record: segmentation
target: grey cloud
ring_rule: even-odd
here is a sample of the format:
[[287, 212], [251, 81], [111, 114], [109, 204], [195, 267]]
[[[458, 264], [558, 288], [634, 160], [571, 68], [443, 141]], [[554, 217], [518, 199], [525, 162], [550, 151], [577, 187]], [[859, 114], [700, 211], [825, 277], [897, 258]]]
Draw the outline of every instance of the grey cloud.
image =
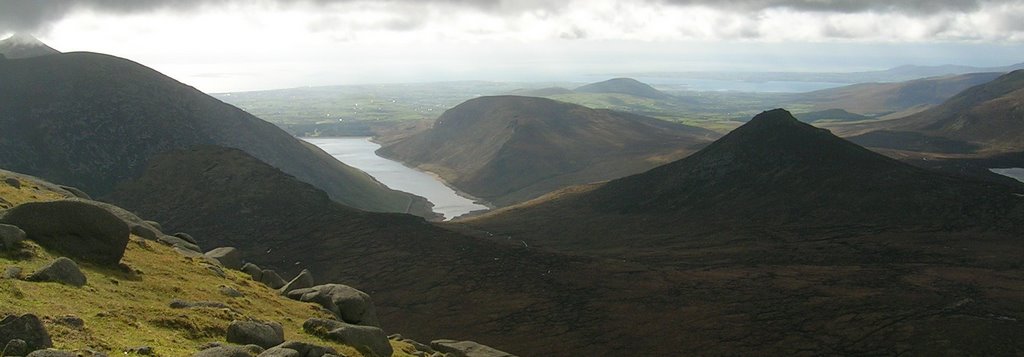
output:
[[[1024, 0], [622, 0], [627, 2], [674, 5], [700, 5], [727, 10], [740, 11], [760, 11], [770, 9], [790, 9], [801, 11], [848, 13], [867, 11], [894, 12], [925, 15], [946, 11], [974, 11], [986, 4], [1022, 4]], [[160, 10], [192, 11], [206, 5], [220, 5], [233, 2], [243, 3], [242, 0], [19, 0], [0, 0], [0, 31], [43, 31], [52, 23], [77, 10], [85, 9], [113, 13], [141, 13]], [[376, 0], [381, 3], [403, 5], [401, 4], [463, 6], [490, 13], [503, 14], [513, 14], [528, 11], [544, 10], [554, 14], [560, 12], [570, 5], [568, 1], [522, 0]], [[320, 6], [357, 1], [353, 0], [257, 0], [244, 2], [279, 6], [308, 5]], [[390, 26], [397, 30], [417, 28], [415, 22], [396, 22]]]
[[701, 5], [716, 8], [743, 10], [790, 9], [804, 11], [851, 13], [867, 11], [898, 12], [912, 14], [932, 14], [945, 11], [975, 11], [985, 4], [1022, 3], [1020, 0], [653, 0], [659, 3], [679, 5]]
[[[261, 4], [285, 7], [299, 5], [325, 6], [334, 4], [355, 2], [356, 0], [168, 0], [0, 0], [0, 32], [9, 31], [35, 31], [44, 30], [51, 24], [76, 11], [87, 9], [101, 12], [129, 14], [165, 10], [191, 11], [207, 5], [215, 6], [232, 3]], [[512, 13], [537, 9], [556, 10], [567, 5], [554, 1], [532, 0], [377, 0], [377, 2], [388, 4], [426, 5], [439, 4], [469, 7], [492, 13]], [[411, 21], [400, 21], [389, 25], [396, 29], [413, 29], [418, 25]]]

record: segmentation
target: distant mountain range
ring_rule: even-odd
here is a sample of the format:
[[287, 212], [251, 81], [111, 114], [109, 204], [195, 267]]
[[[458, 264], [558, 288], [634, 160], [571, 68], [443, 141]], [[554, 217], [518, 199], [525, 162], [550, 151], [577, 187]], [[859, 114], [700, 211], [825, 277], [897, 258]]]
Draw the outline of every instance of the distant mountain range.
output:
[[531, 199], [561, 187], [610, 179], [644, 171], [658, 165], [687, 155], [718, 136], [711, 131], [626, 113], [591, 109], [581, 106], [542, 98], [511, 96], [475, 98], [448, 110], [439, 117], [431, 129], [382, 147], [377, 153], [438, 174], [448, 182], [463, 191], [497, 205], [506, 205]]
[[[864, 125], [875, 130], [849, 138], [853, 141], [880, 148], [919, 151], [934, 149], [939, 152], [974, 153], [989, 155], [1024, 151], [1024, 71], [1014, 71], [987, 83], [975, 86], [960, 93], [940, 105], [908, 117]], [[951, 142], [959, 145], [936, 148], [927, 144], [935, 142]]]
[[865, 83], [805, 93], [789, 95], [792, 101], [812, 103], [815, 110], [841, 109], [850, 112], [870, 116], [899, 116], [922, 110], [941, 103], [968, 88], [991, 81], [1003, 74], [1003, 72], [987, 72], [917, 79], [902, 82], [882, 83]]
[[705, 72], [668, 72], [634, 73], [628, 75], [638, 77], [655, 77], [745, 81], [760, 82], [777, 81], [848, 83], [894, 82], [905, 81], [929, 77], [935, 77], [974, 73], [995, 72], [1004, 73], [1024, 68], [1024, 62], [1012, 65], [992, 67], [980, 67], [957, 65], [924, 66], [916, 65], [904, 65], [884, 70], [856, 72], [744, 72], [740, 71], [720, 72], [709, 71]]
[[587, 93], [615, 93], [632, 95], [638, 97], [654, 99], [668, 99], [673, 97], [646, 84], [631, 78], [615, 78], [609, 80], [585, 85], [575, 89], [574, 92]]
[[326, 153], [291, 136], [275, 126], [139, 64], [113, 56], [91, 53], [67, 53], [24, 59], [11, 59], [0, 62], [0, 85], [4, 94], [0, 97], [0, 167], [76, 186], [99, 196], [107, 195], [120, 183], [140, 175], [150, 158], [163, 152], [206, 144], [240, 148], [300, 179], [323, 189], [334, 199], [360, 209], [376, 211], [409, 212], [425, 216], [433, 216], [426, 199], [389, 189], [365, 173], [341, 163]]
[[0, 42], [0, 55], [8, 59], [16, 59], [36, 57], [54, 54], [59, 54], [60, 52], [54, 49], [30, 35], [18, 33]]

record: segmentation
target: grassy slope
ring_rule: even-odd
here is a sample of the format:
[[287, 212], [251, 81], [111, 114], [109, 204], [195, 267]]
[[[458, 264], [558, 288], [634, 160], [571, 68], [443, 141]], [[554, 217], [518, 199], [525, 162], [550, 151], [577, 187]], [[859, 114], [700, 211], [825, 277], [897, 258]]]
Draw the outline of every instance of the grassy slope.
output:
[[[86, 287], [77, 288], [54, 283], [34, 283], [17, 280], [0, 280], [0, 315], [33, 313], [44, 319], [56, 348], [69, 350], [90, 349], [119, 354], [128, 347], [151, 346], [162, 356], [183, 356], [192, 354], [202, 345], [209, 342], [223, 342], [227, 326], [232, 320], [248, 318], [280, 322], [284, 327], [287, 339], [331, 346], [349, 356], [360, 356], [354, 348], [321, 340], [302, 332], [301, 324], [309, 317], [325, 317], [329, 315], [317, 306], [280, 297], [277, 292], [253, 281], [244, 273], [227, 270], [227, 278], [221, 278], [194, 260], [187, 258], [160, 244], [133, 236], [121, 261], [136, 271], [131, 273], [79, 263], [88, 279]], [[13, 204], [61, 199], [62, 195], [23, 179], [21, 190], [0, 183], [0, 197]], [[19, 266], [28, 274], [59, 256], [31, 242], [25, 242], [31, 257], [14, 254], [0, 254], [0, 267]], [[229, 305], [231, 309], [171, 309], [168, 304], [172, 298], [194, 301], [220, 301]], [[56, 322], [57, 317], [73, 314], [85, 320], [85, 328], [80, 330]], [[246, 295], [238, 298], [226, 297], [218, 292], [219, 285], [228, 285]], [[408, 344], [392, 341], [397, 356], [407, 356]]]

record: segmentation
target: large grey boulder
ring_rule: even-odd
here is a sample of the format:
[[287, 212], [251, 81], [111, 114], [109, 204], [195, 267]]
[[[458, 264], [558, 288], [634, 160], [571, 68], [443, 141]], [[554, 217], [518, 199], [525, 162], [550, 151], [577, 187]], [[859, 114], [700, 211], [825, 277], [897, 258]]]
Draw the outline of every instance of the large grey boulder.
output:
[[74, 196], [81, 199], [92, 200], [91, 196], [79, 189], [75, 187], [63, 185], [59, 185], [59, 187]]
[[246, 346], [217, 346], [215, 347], [207, 348], [193, 355], [193, 357], [252, 357], [263, 352], [253, 353], [255, 351], [251, 348]]
[[251, 344], [259, 346], [263, 348], [270, 348], [278, 345], [284, 342], [284, 333], [283, 328], [280, 324], [272, 322], [268, 323], [255, 321], [233, 321], [229, 326], [227, 330], [227, 341], [232, 343], [243, 344]]
[[252, 263], [247, 262], [242, 266], [240, 270], [245, 273], [249, 275], [254, 281], [261, 281], [262, 275], [262, 269], [258, 266]]
[[296, 300], [318, 304], [331, 312], [342, 321], [352, 324], [380, 327], [374, 304], [369, 295], [359, 290], [346, 285], [338, 284], [325, 284], [307, 288], [294, 290], [287, 293], [288, 298]]
[[156, 240], [166, 245], [167, 245], [192, 251], [202, 254], [201, 248], [197, 245], [189, 242], [181, 238], [174, 236], [166, 235], [161, 233]]
[[261, 273], [260, 281], [264, 284], [273, 289], [277, 289], [281, 288], [287, 284], [274, 270], [267, 269], [263, 269]]
[[9, 250], [17, 247], [17, 245], [25, 239], [26, 233], [16, 226], [5, 224], [0, 224], [0, 250]]
[[354, 325], [334, 320], [311, 318], [304, 322], [303, 328], [306, 332], [319, 337], [354, 347], [364, 354], [374, 357], [390, 357], [393, 353], [393, 349], [389, 342], [388, 338], [380, 328], [369, 326]]
[[[280, 349], [296, 351], [299, 357], [322, 357], [326, 355], [337, 355], [338, 353], [334, 348], [316, 345], [298, 341], [287, 341], [275, 347]], [[274, 349], [274, 348], [267, 350], [268, 352]]]
[[454, 340], [443, 339], [431, 341], [431, 347], [436, 351], [448, 354], [455, 357], [517, 357], [509, 353], [498, 350], [488, 346], [471, 341], [460, 341]]
[[0, 223], [11, 224], [25, 231], [27, 238], [32, 240], [49, 249], [57, 250], [77, 259], [109, 266], [116, 266], [122, 257], [129, 239], [129, 228], [123, 221], [105, 209], [89, 201], [61, 200], [62, 201], [24, 203], [9, 210], [0, 219]]
[[241, 269], [242, 265], [242, 257], [240, 251], [233, 247], [217, 247], [205, 253], [206, 256], [214, 259], [220, 262], [225, 268], [237, 270]]
[[15, 339], [25, 341], [25, 351], [32, 351], [52, 347], [52, 342], [48, 333], [41, 320], [36, 316], [32, 314], [27, 314], [20, 316], [9, 315], [0, 321], [0, 345], [7, 346], [9, 342]]
[[315, 282], [310, 271], [304, 268], [300, 273], [285, 285], [279, 289], [282, 294], [286, 294], [294, 290], [300, 289], [307, 288], [314, 286]]
[[273, 347], [265, 351], [256, 357], [305, 357], [297, 351], [293, 349], [277, 347]]
[[65, 351], [53, 349], [45, 349], [43, 350], [38, 350], [30, 353], [25, 357], [80, 357], [80, 355], [76, 353]]
[[44, 266], [24, 279], [28, 281], [39, 282], [54, 282], [79, 287], [84, 286], [87, 281], [85, 276], [74, 261], [65, 257], [60, 257]]
[[172, 234], [172, 236], [182, 239], [190, 243], [198, 245], [198, 242], [194, 237], [187, 233], [181, 232], [176, 233]]

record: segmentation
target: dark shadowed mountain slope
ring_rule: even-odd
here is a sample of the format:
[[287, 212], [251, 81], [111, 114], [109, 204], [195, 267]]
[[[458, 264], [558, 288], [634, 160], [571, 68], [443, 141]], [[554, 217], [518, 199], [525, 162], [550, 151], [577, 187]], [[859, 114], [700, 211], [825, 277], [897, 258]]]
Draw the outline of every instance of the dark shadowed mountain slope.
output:
[[530, 199], [565, 186], [600, 181], [636, 173], [687, 155], [718, 135], [708, 130], [671, 123], [651, 118], [606, 110], [594, 110], [581, 106], [542, 98], [507, 96], [475, 98], [452, 108], [439, 117], [431, 129], [383, 147], [378, 153], [436, 173], [458, 189], [498, 205], [505, 205]]
[[[661, 306], [642, 306], [639, 301], [659, 292], [649, 289], [621, 289], [643, 272], [624, 264], [551, 253], [469, 237], [438, 228], [411, 215], [360, 212], [331, 201], [318, 189], [298, 181], [240, 151], [216, 147], [199, 147], [158, 156], [140, 179], [122, 186], [113, 197], [121, 204], [161, 223], [167, 231], [188, 231], [210, 247], [230, 245], [240, 248], [248, 260], [291, 276], [308, 267], [318, 282], [333, 281], [357, 286], [372, 296], [385, 329], [424, 341], [441, 336], [475, 340], [522, 356], [635, 354], [646, 355], [671, 354], [681, 341], [658, 323], [667, 321]], [[681, 323], [682, 316], [675, 316], [672, 324]]]
[[1003, 73], [975, 73], [951, 76], [927, 78], [895, 83], [865, 83], [799, 94], [795, 100], [813, 103], [816, 110], [841, 109], [855, 113], [874, 116], [909, 111], [918, 111], [941, 103], [968, 88], [991, 81]]
[[59, 54], [60, 52], [52, 48], [30, 35], [18, 33], [0, 42], [0, 55], [9, 59], [15, 59], [36, 57], [54, 54]]
[[362, 172], [339, 162], [326, 153], [298, 140], [271, 124], [141, 65], [124, 59], [93, 53], [71, 53], [0, 62], [0, 166], [76, 186], [102, 197], [118, 183], [139, 175], [149, 159], [159, 153], [200, 144], [212, 144], [239, 148], [301, 179], [324, 189], [334, 199], [357, 208], [376, 211], [412, 212], [424, 215], [431, 214], [425, 199], [389, 189]]
[[686, 242], [686, 234], [707, 234], [718, 230], [737, 230], [741, 231], [830, 229], [842, 227], [848, 233], [883, 231], [954, 231], [976, 229], [1022, 230], [1024, 199], [1006, 186], [972, 181], [920, 169], [877, 154], [833, 135], [827, 131], [799, 122], [783, 109], [761, 113], [748, 123], [689, 157], [645, 172], [567, 194], [486, 215], [469, 223], [489, 231], [516, 236], [536, 244], [575, 250], [609, 248], [624, 245], [646, 245], [652, 249]]
[[[931, 140], [944, 140], [960, 142], [967, 147], [959, 152], [970, 153], [974, 151], [984, 154], [993, 154], [1024, 151], [1024, 69], [1006, 74], [990, 82], [976, 86], [962, 92], [941, 105], [908, 117], [877, 123], [880, 130], [849, 138], [854, 141], [869, 144], [875, 147], [911, 150], [922, 140], [906, 140], [905, 136], [921, 136]], [[888, 137], [892, 140], [881, 140]]]
[[[883, 157], [796, 120], [783, 110], [765, 112], [694, 155], [640, 174], [597, 185], [576, 188], [450, 225], [485, 236], [526, 241], [530, 246], [642, 263], [662, 275], [658, 280], [639, 272], [630, 282], [637, 291], [658, 287], [668, 295], [650, 294], [643, 306], [679, 306], [678, 311], [666, 312], [662, 324], [684, 340], [681, 355], [734, 355], [1001, 354], [1024, 349], [1024, 340], [1018, 339], [1024, 300], [1021, 234], [1024, 223], [1024, 197], [1011, 189], [935, 174]], [[674, 325], [676, 316], [685, 316], [687, 323]]]
[[633, 95], [633, 96], [654, 99], [668, 99], [673, 97], [646, 84], [631, 78], [615, 78], [609, 80], [585, 85], [575, 89], [574, 92], [591, 93], [615, 93]]

